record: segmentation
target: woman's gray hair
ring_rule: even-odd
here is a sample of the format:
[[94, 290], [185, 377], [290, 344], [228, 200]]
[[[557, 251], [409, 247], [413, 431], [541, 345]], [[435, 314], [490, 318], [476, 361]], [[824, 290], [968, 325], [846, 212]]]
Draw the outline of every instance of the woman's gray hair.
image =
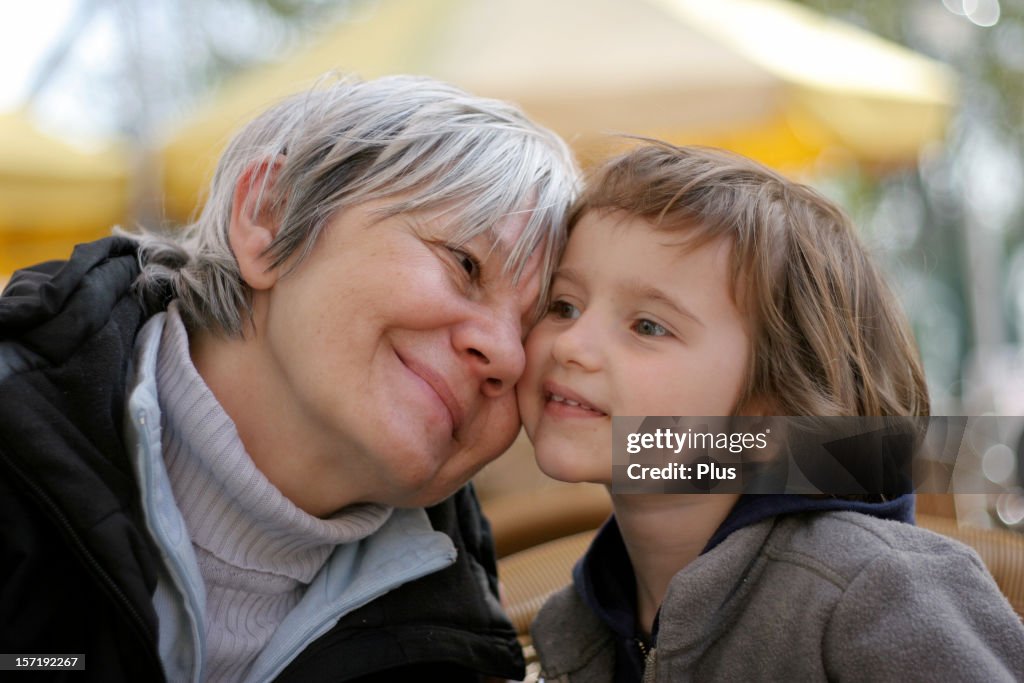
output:
[[577, 190], [577, 169], [567, 145], [553, 133], [529, 121], [522, 112], [508, 103], [472, 96], [448, 84], [424, 77], [396, 76], [367, 81], [343, 79], [288, 98], [257, 117], [236, 135], [220, 158], [207, 201], [198, 219], [174, 237], [147, 232], [135, 236], [141, 243], [142, 274], [135, 285], [146, 302], [176, 298], [187, 324], [237, 337], [251, 311], [250, 290], [243, 280], [228, 238], [236, 185], [247, 173], [257, 198], [252, 215], [267, 213], [278, 218], [278, 232], [267, 250], [274, 268], [296, 256], [292, 268], [310, 252], [324, 228], [339, 211], [369, 201], [396, 197], [396, 202], [386, 207], [383, 215], [440, 208], [450, 209], [456, 247], [494, 228], [505, 216], [528, 212], [528, 222], [503, 266], [518, 281], [530, 256], [541, 249], [543, 282], [539, 307], [545, 304], [548, 280], [566, 241], [566, 214]]

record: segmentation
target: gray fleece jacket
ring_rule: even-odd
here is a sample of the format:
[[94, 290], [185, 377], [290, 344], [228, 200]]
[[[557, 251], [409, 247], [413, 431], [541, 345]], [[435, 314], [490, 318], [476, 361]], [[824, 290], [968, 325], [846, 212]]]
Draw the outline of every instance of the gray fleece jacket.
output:
[[[644, 681], [848, 680], [915, 681], [1024, 681], [1024, 628], [977, 555], [963, 544], [923, 529], [854, 512], [826, 512], [771, 518], [731, 533], [721, 544], [698, 558], [672, 579], [660, 611], [656, 648], [648, 655]], [[611, 633], [570, 586], [550, 597], [533, 624], [532, 635], [547, 682], [612, 681], [615, 657]]]

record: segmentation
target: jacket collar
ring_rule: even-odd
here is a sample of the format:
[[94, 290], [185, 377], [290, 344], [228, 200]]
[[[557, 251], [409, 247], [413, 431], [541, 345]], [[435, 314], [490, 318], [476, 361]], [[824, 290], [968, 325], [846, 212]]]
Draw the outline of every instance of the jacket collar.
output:
[[[673, 580], [665, 600], [681, 601], [691, 607], [674, 613], [673, 632], [690, 634], [695, 639], [708, 637], [707, 625], [715, 614], [726, 607], [726, 600], [736, 597], [729, 593], [760, 549], [776, 518], [806, 512], [853, 511], [884, 519], [913, 523], [914, 495], [908, 494], [880, 503], [788, 495], [751, 495], [742, 496], [704, 548], [700, 557], [684, 570], [685, 580]], [[587, 552], [574, 568], [573, 581], [578, 595], [605, 628], [612, 632], [616, 645], [617, 680], [639, 680], [643, 666], [643, 657], [635, 643], [640, 636], [636, 623], [636, 579], [616, 520], [613, 515], [599, 531]], [[662, 625], [660, 612], [654, 625], [654, 638]], [[733, 535], [737, 534], [736, 543], [723, 543]], [[721, 595], [714, 595], [716, 590], [724, 591]], [[699, 595], [688, 595], [698, 589]], [[680, 643], [681, 648], [693, 643]]]

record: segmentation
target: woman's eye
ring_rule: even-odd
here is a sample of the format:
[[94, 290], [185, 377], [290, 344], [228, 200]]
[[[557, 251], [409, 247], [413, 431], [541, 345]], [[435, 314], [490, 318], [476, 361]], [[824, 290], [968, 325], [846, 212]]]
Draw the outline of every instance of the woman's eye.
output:
[[475, 278], [479, 275], [480, 269], [479, 262], [470, 254], [457, 248], [450, 248], [451, 251], [458, 263], [471, 278]]
[[638, 334], [642, 336], [667, 336], [669, 333], [665, 327], [657, 323], [647, 319], [641, 319], [634, 322], [632, 329]]
[[579, 317], [580, 311], [573, 305], [563, 300], [554, 300], [549, 307], [549, 312], [557, 318], [564, 319], [575, 319]]

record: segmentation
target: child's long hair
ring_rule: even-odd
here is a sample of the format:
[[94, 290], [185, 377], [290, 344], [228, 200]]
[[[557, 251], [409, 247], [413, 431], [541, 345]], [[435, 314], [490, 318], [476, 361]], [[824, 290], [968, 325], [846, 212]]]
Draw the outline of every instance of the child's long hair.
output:
[[571, 218], [571, 226], [589, 211], [618, 211], [647, 220], [659, 230], [682, 233], [686, 244], [694, 246], [722, 237], [731, 241], [735, 301], [751, 318], [752, 349], [747, 385], [739, 405], [766, 400], [775, 415], [816, 416], [927, 416], [930, 404], [919, 356], [905, 315], [855, 233], [850, 220], [839, 208], [809, 187], [796, 183], [749, 159], [722, 151], [697, 147], [678, 147], [652, 140], [595, 170]]

